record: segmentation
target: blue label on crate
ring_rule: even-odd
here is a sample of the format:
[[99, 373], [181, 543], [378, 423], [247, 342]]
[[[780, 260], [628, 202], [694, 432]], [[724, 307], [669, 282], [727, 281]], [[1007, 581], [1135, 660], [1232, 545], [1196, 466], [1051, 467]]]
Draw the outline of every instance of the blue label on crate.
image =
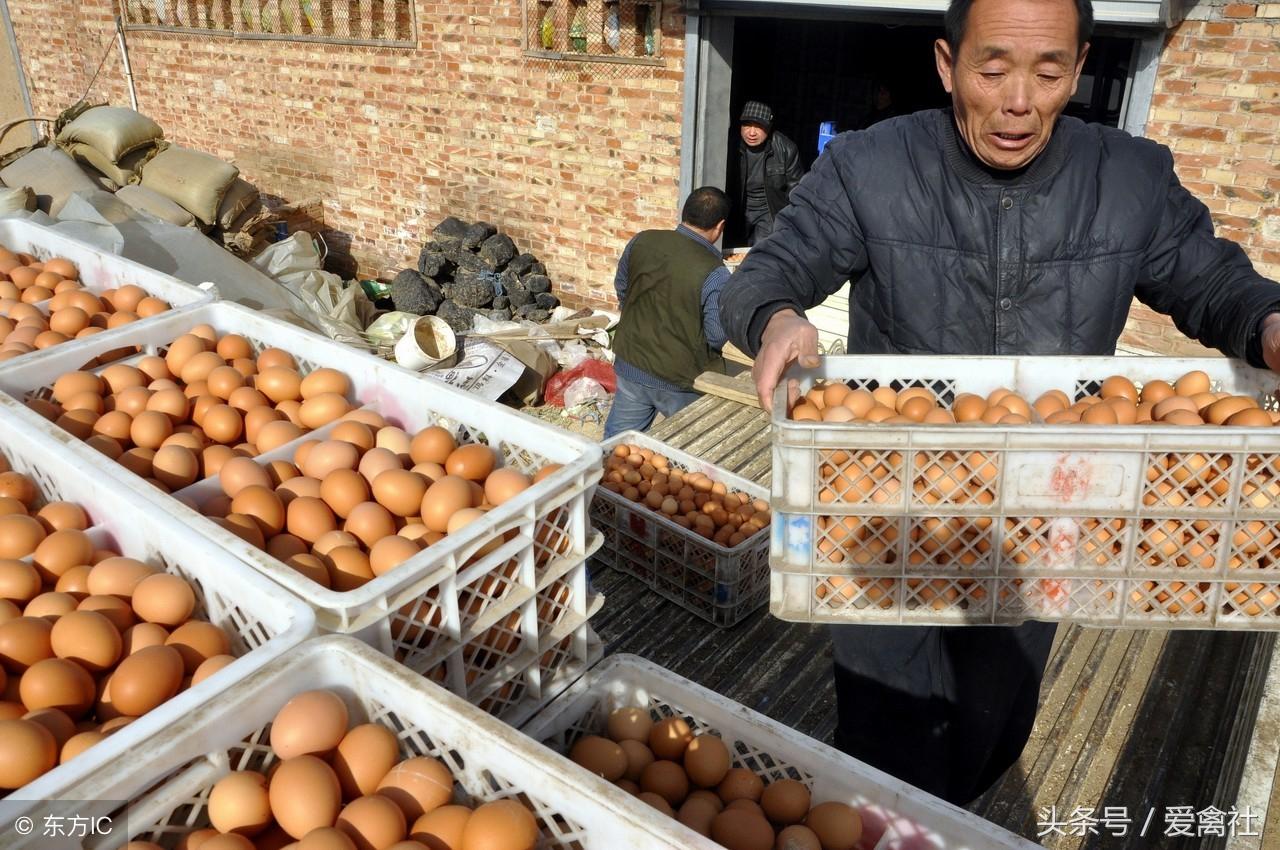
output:
[[777, 537], [784, 540], [788, 553], [788, 560], [807, 560], [812, 545], [813, 535], [813, 518], [805, 515], [797, 516], [789, 516], [775, 512], [773, 519], [773, 534]]

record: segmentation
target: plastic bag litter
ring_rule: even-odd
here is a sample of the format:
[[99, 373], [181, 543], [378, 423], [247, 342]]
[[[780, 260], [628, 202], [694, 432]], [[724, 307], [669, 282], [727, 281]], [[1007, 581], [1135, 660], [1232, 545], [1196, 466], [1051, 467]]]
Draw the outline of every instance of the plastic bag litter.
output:
[[573, 408], [592, 401], [603, 401], [609, 398], [609, 394], [600, 383], [589, 377], [579, 377], [565, 387], [563, 398], [564, 408]]
[[393, 348], [398, 341], [411, 329], [420, 316], [416, 314], [400, 311], [392, 311], [378, 317], [364, 329], [364, 335], [370, 343], [379, 348]]
[[596, 359], [587, 359], [572, 369], [562, 371], [554, 375], [548, 380], [544, 389], [544, 398], [547, 405], [568, 407], [566, 396], [566, 389], [580, 378], [589, 378], [600, 387], [607, 395], [616, 391], [616, 377], [612, 365]]
[[367, 349], [371, 347], [362, 332], [375, 309], [358, 285], [345, 286], [342, 277], [322, 270], [324, 257], [317, 237], [304, 231], [297, 231], [286, 239], [269, 246], [249, 261], [250, 265], [273, 277], [300, 299], [313, 313], [305, 317], [315, 322], [327, 336], [343, 343]]
[[561, 345], [558, 351], [553, 352], [553, 356], [562, 369], [573, 369], [586, 360], [592, 358], [591, 350], [581, 341], [574, 340]]

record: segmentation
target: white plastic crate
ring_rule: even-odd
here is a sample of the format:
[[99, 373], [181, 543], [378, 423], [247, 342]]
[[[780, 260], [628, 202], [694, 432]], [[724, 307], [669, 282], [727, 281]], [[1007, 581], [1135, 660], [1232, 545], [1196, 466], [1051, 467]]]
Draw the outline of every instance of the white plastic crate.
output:
[[159, 567], [190, 581], [198, 599], [194, 616], [216, 624], [225, 630], [239, 659], [200, 684], [181, 693], [74, 758], [0, 801], [0, 834], [10, 835], [10, 823], [30, 808], [30, 801], [55, 798], [84, 799], [87, 776], [129, 759], [155, 734], [180, 722], [216, 695], [304, 641], [314, 631], [314, 618], [307, 606], [209, 541], [192, 534], [183, 523], [85, 466], [53, 440], [0, 410], [0, 450], [13, 469], [34, 478], [42, 501], [69, 501], [81, 505], [93, 523], [89, 533], [96, 544]]
[[[206, 283], [197, 287], [137, 262], [108, 252], [43, 225], [26, 219], [0, 218], [0, 245], [12, 251], [27, 253], [42, 261], [55, 257], [66, 258], [76, 265], [79, 279], [87, 290], [96, 294], [128, 284], [137, 285], [150, 294], [167, 302], [175, 309], [197, 305], [215, 300], [218, 294], [215, 283]], [[47, 301], [36, 305], [47, 313]]]
[[[733, 766], [749, 768], [767, 783], [786, 778], [801, 781], [809, 788], [813, 805], [834, 800], [855, 807], [862, 817], [864, 834], [858, 850], [1032, 850], [1040, 846], [835, 750], [635, 655], [610, 655], [521, 728], [526, 734], [560, 753], [568, 753], [575, 741], [588, 734], [605, 734], [607, 716], [616, 709], [631, 706], [647, 708], [655, 721], [672, 716], [684, 716], [695, 734], [711, 733], [723, 739], [733, 756]], [[708, 839], [693, 835], [679, 847], [719, 847]]]
[[[145, 752], [93, 777], [92, 798], [128, 801], [128, 839], [157, 841], [169, 847], [178, 837], [207, 824], [206, 804], [212, 784], [232, 770], [268, 771], [275, 759], [268, 746], [270, 724], [277, 711], [297, 692], [322, 688], [335, 690], [347, 703], [352, 723], [378, 722], [396, 731], [403, 756], [431, 756], [443, 761], [455, 777], [455, 802], [474, 805], [497, 799], [518, 798], [535, 812], [542, 835], [539, 847], [548, 850], [668, 850], [685, 847], [710, 850], [716, 845], [684, 840], [700, 838], [673, 821], [656, 817], [643, 803], [464, 702], [345, 636], [325, 636], [308, 642], [154, 739]], [[127, 836], [115, 835], [105, 841], [85, 842], [90, 850], [120, 847]], [[25, 847], [44, 847], [36, 840]], [[79, 814], [84, 808], [65, 806]]]
[[[588, 546], [587, 491], [601, 478], [600, 446], [493, 403], [235, 304], [215, 303], [160, 316], [122, 337], [112, 330], [24, 364], [0, 364], [0, 392], [0, 404], [56, 436], [84, 464], [114, 477], [311, 605], [321, 631], [353, 634], [390, 655], [416, 655], [441, 633], [461, 640], [466, 633], [458, 605], [459, 588], [474, 587], [494, 602], [517, 585], [532, 591], [559, 559], [583, 559]], [[292, 353], [304, 373], [320, 367], [334, 368], [351, 378], [353, 402], [374, 410], [410, 431], [438, 423], [469, 442], [484, 441], [509, 465], [530, 473], [553, 461], [563, 466], [544, 480], [391, 571], [352, 591], [327, 590], [142, 480], [27, 409], [16, 400], [45, 395], [52, 381], [100, 353], [120, 346], [123, 339], [143, 349], [139, 356], [163, 351], [172, 340], [199, 324], [210, 324], [219, 334], [240, 333], [258, 349], [271, 345]], [[419, 630], [409, 618], [425, 604], [443, 606], [443, 625]], [[499, 549], [475, 561], [473, 554], [495, 536], [515, 532]], [[515, 573], [490, 587], [483, 576], [513, 569]], [[261, 458], [291, 457], [296, 441]], [[311, 439], [326, 432], [322, 429], [299, 438]], [[419, 641], [397, 637], [408, 631]]]
[[[1280, 437], [1280, 429], [1208, 426], [978, 425], [916, 426], [795, 422], [784, 419], [781, 389], [775, 400], [771, 612], [784, 620], [932, 624], [1009, 624], [1032, 620], [1067, 620], [1082, 624], [1155, 628], [1280, 629]], [[1219, 358], [861, 356], [826, 358], [817, 369], [792, 372], [806, 390], [817, 380], [845, 382], [854, 387], [925, 386], [947, 402], [959, 391], [985, 395], [1003, 386], [1031, 401], [1052, 388], [1076, 399], [1096, 392], [1103, 378], [1121, 373], [1137, 384], [1156, 379], [1171, 381], [1192, 369], [1207, 372], [1217, 389], [1255, 397], [1273, 408], [1277, 375]]]
[[[591, 508], [591, 520], [605, 534], [605, 544], [594, 559], [599, 565], [616, 568], [643, 581], [650, 588], [707, 621], [722, 627], [731, 627], [767, 602], [769, 582], [768, 545], [769, 529], [763, 529], [734, 547], [725, 547], [675, 523], [663, 515], [602, 487], [598, 487]], [[628, 431], [614, 437], [603, 445], [606, 455], [619, 445], [632, 444], [666, 455], [674, 467], [701, 473], [755, 499], [768, 500], [767, 489], [640, 432]]]

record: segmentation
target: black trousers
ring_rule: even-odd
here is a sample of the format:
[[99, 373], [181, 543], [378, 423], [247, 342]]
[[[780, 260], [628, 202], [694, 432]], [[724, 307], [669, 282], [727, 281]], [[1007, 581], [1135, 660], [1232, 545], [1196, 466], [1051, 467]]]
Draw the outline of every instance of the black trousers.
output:
[[830, 627], [834, 651], [838, 716], [836, 747], [845, 752], [956, 805], [966, 805], [987, 790], [1018, 758], [1033, 728], [1042, 677], [1052, 648], [1056, 624], [1031, 622], [1015, 627], [970, 626], [934, 627], [853, 625]]

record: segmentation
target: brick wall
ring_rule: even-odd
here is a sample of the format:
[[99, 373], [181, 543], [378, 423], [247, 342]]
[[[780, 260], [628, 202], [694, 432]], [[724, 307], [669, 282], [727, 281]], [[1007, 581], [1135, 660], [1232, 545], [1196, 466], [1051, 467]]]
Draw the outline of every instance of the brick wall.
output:
[[[665, 5], [661, 28], [663, 68], [537, 61], [523, 57], [520, 1], [447, 3], [416, 0], [418, 42], [415, 48], [391, 49], [130, 32], [129, 44], [140, 109], [164, 126], [167, 138], [234, 161], [248, 180], [289, 202], [321, 198], [330, 246], [357, 259], [361, 276], [383, 275], [413, 261], [430, 228], [445, 214], [491, 221], [545, 261], [558, 287], [571, 303], [611, 299], [616, 256], [628, 237], [644, 227], [670, 226], [677, 216], [684, 20], [675, 1]], [[127, 105], [118, 54], [111, 45], [114, 8], [110, 0], [9, 0], [37, 114], [54, 115], [81, 95], [106, 51], [110, 56], [91, 96]]]
[[[1261, 274], [1280, 281], [1280, 4], [1260, 5], [1206, 1], [1195, 6], [1185, 21], [1170, 32], [1160, 63], [1145, 135], [1168, 145], [1174, 153], [1176, 170], [1183, 183], [1208, 206], [1219, 234], [1241, 244]], [[1182, 337], [1166, 319], [1135, 305], [1122, 345], [1170, 353], [1191, 353], [1200, 348]]]

